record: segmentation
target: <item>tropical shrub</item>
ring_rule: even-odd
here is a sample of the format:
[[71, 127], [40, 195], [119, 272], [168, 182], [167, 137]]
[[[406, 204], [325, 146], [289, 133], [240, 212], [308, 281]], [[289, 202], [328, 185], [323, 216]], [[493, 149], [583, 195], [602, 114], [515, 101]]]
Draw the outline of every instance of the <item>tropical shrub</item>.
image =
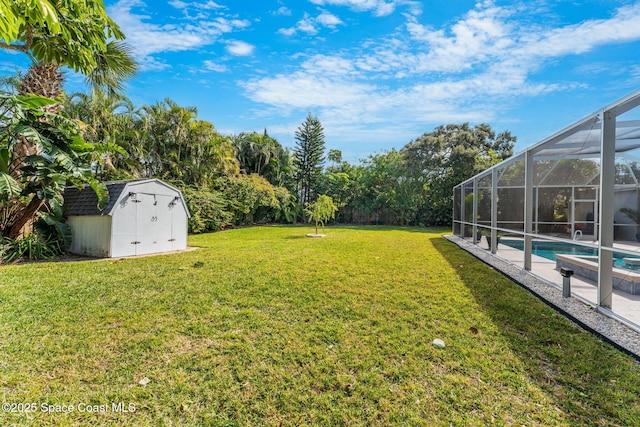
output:
[[222, 230], [233, 222], [233, 215], [228, 209], [229, 202], [219, 192], [200, 189], [192, 187], [186, 187], [182, 191], [191, 215], [188, 222], [188, 231], [191, 233], [199, 233], [219, 231]]
[[295, 196], [287, 189], [283, 187], [275, 187], [274, 190], [275, 196], [278, 201], [278, 206], [275, 210], [273, 219], [277, 222], [284, 223], [294, 223], [300, 216], [301, 210], [298, 204], [297, 204]]
[[236, 177], [228, 177], [223, 180], [221, 189], [226, 199], [230, 201], [230, 209], [233, 214], [234, 223], [239, 225], [270, 221], [274, 218], [275, 212], [280, 208], [280, 204], [276, 195], [275, 187], [264, 178], [256, 174], [249, 175], [240, 175]]
[[97, 194], [100, 207], [108, 202], [108, 194], [105, 186], [94, 178], [89, 163], [95, 147], [83, 140], [77, 123], [61, 114], [46, 111], [46, 107], [53, 105], [57, 101], [35, 95], [19, 96], [8, 93], [0, 93], [0, 233], [2, 237], [2, 255], [5, 260], [13, 260], [25, 256], [31, 258], [48, 258], [64, 251], [70, 243], [70, 235], [63, 223], [62, 208], [64, 201], [62, 196], [65, 186], [88, 184]]

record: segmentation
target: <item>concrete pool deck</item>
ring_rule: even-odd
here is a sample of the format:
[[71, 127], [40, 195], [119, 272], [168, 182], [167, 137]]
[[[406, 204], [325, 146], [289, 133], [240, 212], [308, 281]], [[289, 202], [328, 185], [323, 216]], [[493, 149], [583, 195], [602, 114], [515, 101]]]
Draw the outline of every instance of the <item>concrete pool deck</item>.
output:
[[600, 334], [622, 348], [640, 358], [640, 295], [632, 295], [614, 290], [612, 310], [597, 307], [597, 283], [574, 275], [571, 279], [571, 288], [572, 298], [562, 298], [562, 277], [556, 269], [556, 262], [532, 254], [532, 271], [524, 271], [524, 251], [500, 244], [495, 255], [486, 249], [486, 245], [472, 243], [470, 239], [463, 239], [457, 236], [445, 235], [446, 239], [456, 244], [479, 259], [497, 269], [547, 302], [580, 323]]

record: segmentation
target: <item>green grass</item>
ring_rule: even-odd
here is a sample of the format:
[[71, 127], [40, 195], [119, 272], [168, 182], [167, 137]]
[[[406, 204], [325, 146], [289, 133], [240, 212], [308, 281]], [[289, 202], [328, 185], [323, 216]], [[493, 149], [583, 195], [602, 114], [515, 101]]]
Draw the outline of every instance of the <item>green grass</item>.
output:
[[[541, 425], [640, 425], [640, 368], [636, 361], [574, 325], [510, 281], [442, 238], [437, 230], [360, 227], [327, 228], [328, 237], [319, 240], [303, 237], [311, 228], [289, 227], [260, 227], [190, 237], [190, 243], [202, 248], [179, 254], [132, 259], [5, 266], [0, 268], [0, 392], [4, 403], [36, 403], [38, 412], [25, 414], [0, 412], [0, 425], [249, 426], [350, 425]], [[135, 404], [135, 413], [100, 412], [42, 413], [40, 405], [110, 405], [115, 402]], [[430, 344], [435, 337], [443, 339], [448, 347], [439, 351]]]

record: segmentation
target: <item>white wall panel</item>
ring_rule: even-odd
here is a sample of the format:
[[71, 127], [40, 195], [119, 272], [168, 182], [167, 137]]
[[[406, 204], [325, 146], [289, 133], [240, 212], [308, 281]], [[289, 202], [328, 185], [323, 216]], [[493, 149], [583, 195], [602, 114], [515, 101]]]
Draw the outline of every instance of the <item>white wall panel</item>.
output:
[[71, 228], [72, 236], [72, 243], [69, 252], [81, 255], [100, 257], [110, 257], [111, 235], [111, 217], [107, 216], [73, 216], [68, 219], [68, 223]]

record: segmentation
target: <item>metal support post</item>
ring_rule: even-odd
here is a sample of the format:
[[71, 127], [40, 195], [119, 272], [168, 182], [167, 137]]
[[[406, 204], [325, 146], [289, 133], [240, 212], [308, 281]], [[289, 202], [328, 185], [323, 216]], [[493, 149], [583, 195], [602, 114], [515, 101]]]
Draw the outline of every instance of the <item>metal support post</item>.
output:
[[563, 298], [567, 298], [571, 297], [571, 288], [570, 279], [574, 272], [573, 270], [564, 268], [560, 268], [560, 273], [563, 277]]

